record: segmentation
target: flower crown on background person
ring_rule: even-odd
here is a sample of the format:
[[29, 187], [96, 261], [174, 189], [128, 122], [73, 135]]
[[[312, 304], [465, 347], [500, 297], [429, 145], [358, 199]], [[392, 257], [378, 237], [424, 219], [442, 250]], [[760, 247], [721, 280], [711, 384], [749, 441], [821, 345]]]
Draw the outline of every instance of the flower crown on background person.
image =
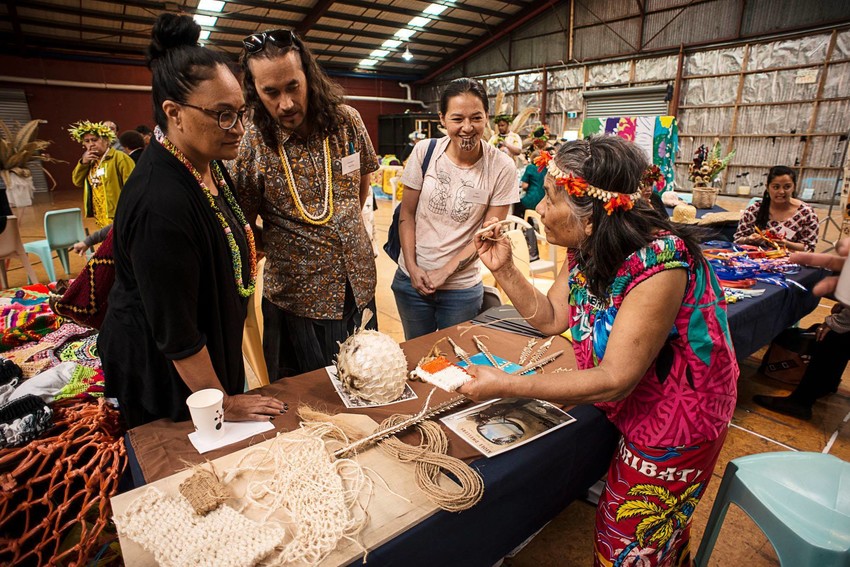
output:
[[541, 125], [532, 130], [531, 135], [531, 140], [540, 140], [549, 141], [549, 134], [548, 129], [545, 125]]
[[656, 191], [661, 192], [666, 186], [666, 179], [658, 165], [652, 163], [643, 173], [640, 184], [641, 188], [649, 187], [653, 187]]
[[514, 118], [512, 114], [508, 113], [500, 113], [495, 116], [493, 120], [494, 124], [498, 124], [501, 121], [505, 121], [510, 125]]
[[102, 122], [94, 122], [83, 120], [71, 125], [68, 131], [72, 137], [77, 143], [82, 143], [83, 137], [87, 134], [93, 134], [98, 137], [107, 139], [111, 142], [115, 140], [116, 136], [112, 129]]
[[635, 201], [641, 198], [640, 190], [630, 194], [614, 192], [602, 189], [589, 184], [584, 178], [565, 173], [557, 166], [551, 153], [543, 149], [538, 157], [534, 159], [534, 164], [538, 166], [538, 171], [545, 169], [555, 180], [556, 185], [564, 188], [568, 194], [574, 197], [583, 197], [588, 196], [603, 201], [605, 210], [609, 216], [616, 210], [628, 211], [632, 209]]

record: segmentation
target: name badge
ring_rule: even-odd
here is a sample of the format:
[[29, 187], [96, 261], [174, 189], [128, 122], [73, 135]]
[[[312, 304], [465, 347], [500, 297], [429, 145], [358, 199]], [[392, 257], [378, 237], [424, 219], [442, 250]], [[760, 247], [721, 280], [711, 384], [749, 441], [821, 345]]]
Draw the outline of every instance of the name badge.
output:
[[475, 188], [469, 188], [465, 189], [465, 198], [468, 202], [485, 205], [488, 204], [488, 193], [482, 188]]
[[100, 177], [104, 175], [105, 173], [105, 168], [103, 167], [99, 167], [96, 171], [96, 176]]
[[341, 159], [341, 169], [343, 175], [347, 175], [356, 171], [360, 171], [360, 152], [356, 152], [347, 156], [346, 156]]

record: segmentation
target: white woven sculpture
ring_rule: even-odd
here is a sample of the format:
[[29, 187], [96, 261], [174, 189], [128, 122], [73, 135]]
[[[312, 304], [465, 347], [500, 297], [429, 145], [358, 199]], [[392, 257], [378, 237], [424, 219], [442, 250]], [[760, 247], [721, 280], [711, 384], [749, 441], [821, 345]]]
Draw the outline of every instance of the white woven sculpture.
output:
[[[397, 399], [404, 391], [407, 369], [407, 360], [399, 344], [389, 336], [377, 331], [367, 330], [361, 327], [341, 344], [336, 363], [339, 379], [351, 394], [368, 401], [379, 403], [386, 403]], [[366, 310], [363, 317], [364, 327], [372, 315], [370, 311]]]

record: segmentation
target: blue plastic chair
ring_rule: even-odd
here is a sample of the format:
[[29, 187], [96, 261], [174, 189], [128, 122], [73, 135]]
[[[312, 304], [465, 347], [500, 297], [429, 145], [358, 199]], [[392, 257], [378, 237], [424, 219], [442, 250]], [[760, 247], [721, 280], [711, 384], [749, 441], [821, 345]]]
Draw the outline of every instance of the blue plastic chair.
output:
[[44, 230], [46, 239], [25, 243], [24, 247], [27, 252], [38, 255], [42, 261], [50, 282], [57, 281], [53, 261], [52, 251], [56, 250], [66, 275], [70, 275], [70, 268], [68, 248], [85, 239], [85, 235], [82, 220], [82, 211], [78, 208], [67, 209], [47, 212], [44, 216]]
[[757, 202], [760, 202], [762, 199], [762, 197], [758, 196], [760, 197], [752, 197], [749, 201], [746, 208], [748, 208]]
[[828, 454], [803, 452], [778, 452], [752, 455], [732, 460], [727, 466], [695, 559], [695, 566], [706, 566], [730, 503], [734, 502], [757, 524], [771, 542], [783, 566], [850, 567], [850, 464]]

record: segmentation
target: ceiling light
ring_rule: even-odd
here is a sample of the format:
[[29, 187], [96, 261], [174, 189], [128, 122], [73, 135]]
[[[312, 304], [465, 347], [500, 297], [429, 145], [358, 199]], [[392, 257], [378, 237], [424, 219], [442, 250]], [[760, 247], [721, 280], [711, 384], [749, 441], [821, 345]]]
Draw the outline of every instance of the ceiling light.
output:
[[211, 31], [207, 30], [201, 30], [199, 38], [201, 40], [205, 40], [209, 39]]
[[402, 55], [402, 58], [407, 61], [409, 61], [413, 59], [413, 55], [412, 54], [409, 50], [407, 47]]
[[412, 27], [425, 27], [432, 19], [419, 16], [413, 18], [409, 21], [408, 25]]
[[376, 49], [371, 52], [370, 55], [371, 58], [379, 58], [386, 57], [389, 53], [389, 51], [380, 49]]
[[390, 39], [383, 42], [382, 47], [393, 49], [397, 48], [398, 47], [402, 44], [402, 41]]
[[408, 28], [402, 28], [395, 32], [394, 36], [402, 40], [406, 40], [410, 39], [410, 37], [416, 33], [416, 31]]
[[437, 15], [441, 14], [448, 6], [432, 3], [423, 11], [424, 14]]
[[378, 61], [374, 59], [362, 59], [359, 64], [362, 67], [369, 67], [373, 66], [378, 63]]
[[222, 12], [225, 2], [221, 0], [200, 0], [200, 1], [197, 7], [198, 10], [207, 11], [218, 12]]
[[209, 27], [215, 26], [218, 17], [195, 14], [193, 17], [194, 21], [199, 25]]

